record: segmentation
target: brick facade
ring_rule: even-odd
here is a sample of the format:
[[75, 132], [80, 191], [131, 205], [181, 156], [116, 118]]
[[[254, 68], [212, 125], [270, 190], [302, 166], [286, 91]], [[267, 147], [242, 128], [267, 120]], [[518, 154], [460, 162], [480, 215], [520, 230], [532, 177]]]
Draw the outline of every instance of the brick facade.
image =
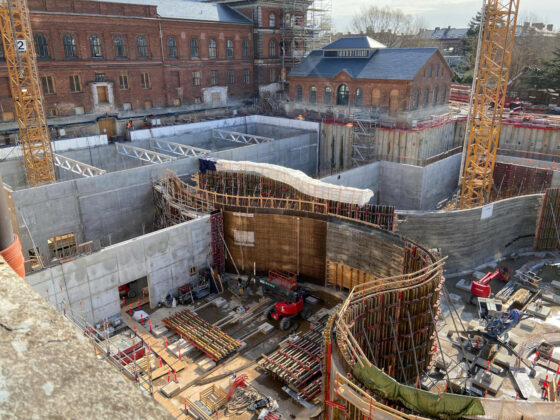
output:
[[[289, 96], [292, 101], [301, 102], [313, 102], [312, 86], [315, 88], [315, 103], [325, 103], [325, 96], [326, 88], [331, 88], [330, 104], [337, 105], [337, 91], [341, 85], [347, 86], [349, 91], [349, 105], [360, 105], [360, 101], [357, 97], [357, 90], [361, 89], [361, 106], [376, 107], [384, 110], [393, 111], [399, 111], [412, 110], [447, 103], [449, 96], [449, 89], [452, 73], [439, 52], [431, 57], [412, 80], [399, 80], [353, 79], [347, 72], [342, 71], [332, 78], [303, 77], [289, 76]], [[298, 86], [301, 87], [302, 98], [298, 98]], [[424, 106], [424, 95], [427, 90], [427, 102]], [[415, 97], [418, 91], [418, 103], [415, 107]], [[436, 104], [433, 103], [434, 92], [437, 99]]]
[[[129, 107], [134, 110], [193, 103], [201, 100], [203, 88], [213, 85], [227, 86], [229, 95], [240, 100], [255, 94], [253, 29], [251, 24], [162, 19], [158, 17], [155, 6], [134, 5], [76, 0], [29, 0], [30, 16], [34, 36], [43, 35], [47, 42], [48, 54], [38, 58], [39, 77], [51, 77], [53, 87], [44, 92], [45, 108], [50, 115], [73, 115], [80, 112], [115, 112]], [[0, 64], [0, 103], [6, 120], [10, 119], [14, 106], [9, 92], [6, 66], [3, 60]], [[76, 57], [68, 57], [63, 40], [67, 34], [74, 38]], [[91, 36], [97, 37], [99, 41], [95, 48], [100, 49], [100, 57], [92, 57]], [[209, 40], [216, 41], [217, 58], [209, 58]], [[124, 51], [118, 56], [115, 42], [118, 36], [124, 41]], [[233, 57], [226, 57], [226, 46], [229, 40], [233, 46]], [[198, 46], [198, 57], [190, 50], [193, 38]], [[147, 47], [139, 46], [139, 36], [145, 41]], [[243, 41], [247, 44], [247, 54], [243, 55]], [[217, 80], [212, 80], [213, 71], [217, 71]]]

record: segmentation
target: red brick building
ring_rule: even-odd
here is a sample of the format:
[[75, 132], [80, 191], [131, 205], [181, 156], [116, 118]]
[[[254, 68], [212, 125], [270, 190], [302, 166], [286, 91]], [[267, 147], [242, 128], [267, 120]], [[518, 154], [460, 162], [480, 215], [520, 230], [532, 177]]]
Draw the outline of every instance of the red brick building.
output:
[[389, 112], [413, 110], [441, 105], [447, 103], [452, 72], [440, 52], [435, 48], [388, 48], [368, 37], [349, 37], [340, 39], [319, 50], [314, 51], [289, 73], [289, 96], [292, 101], [316, 104], [374, 107]]
[[[213, 103], [222, 101], [227, 86], [227, 96], [241, 99], [254, 95], [256, 88], [253, 69], [253, 22], [227, 5], [171, 0], [114, 0], [110, 2], [79, 0], [28, 0], [46, 111], [49, 116], [89, 113], [110, 114], [125, 110], [148, 110], [153, 107], [175, 106], [200, 102], [205, 98]], [[3, 60], [0, 64], [0, 104], [4, 121], [12, 121], [14, 107], [9, 89], [6, 66]]]

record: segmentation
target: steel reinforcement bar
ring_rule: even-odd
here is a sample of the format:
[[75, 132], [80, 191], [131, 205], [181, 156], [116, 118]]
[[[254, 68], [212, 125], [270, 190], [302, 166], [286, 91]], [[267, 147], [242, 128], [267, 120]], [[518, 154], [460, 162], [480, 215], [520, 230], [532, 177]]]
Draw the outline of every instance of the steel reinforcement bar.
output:
[[241, 348], [241, 343], [214, 326], [202, 319], [197, 315], [188, 310], [185, 310], [170, 317], [162, 319], [162, 323], [174, 331], [207, 355], [213, 360], [217, 362], [229, 356]]

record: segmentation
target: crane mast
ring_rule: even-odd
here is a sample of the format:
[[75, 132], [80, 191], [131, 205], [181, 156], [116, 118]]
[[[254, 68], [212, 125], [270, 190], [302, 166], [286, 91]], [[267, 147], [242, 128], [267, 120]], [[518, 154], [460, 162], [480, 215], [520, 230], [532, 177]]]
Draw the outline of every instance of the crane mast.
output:
[[516, 24], [520, 0], [485, 0], [478, 44], [477, 60], [465, 137], [461, 170], [460, 185], [459, 208], [464, 209], [482, 205], [488, 202], [494, 182], [493, 173], [499, 141], [501, 122], [505, 100], [514, 41]]
[[43, 105], [43, 100], [37, 66], [35, 49], [32, 34], [28, 8], [26, 0], [0, 0], [0, 29], [8, 72], [10, 87], [15, 107], [15, 114], [18, 124], [28, 182], [30, 186], [35, 186], [55, 182], [56, 178], [49, 132]]

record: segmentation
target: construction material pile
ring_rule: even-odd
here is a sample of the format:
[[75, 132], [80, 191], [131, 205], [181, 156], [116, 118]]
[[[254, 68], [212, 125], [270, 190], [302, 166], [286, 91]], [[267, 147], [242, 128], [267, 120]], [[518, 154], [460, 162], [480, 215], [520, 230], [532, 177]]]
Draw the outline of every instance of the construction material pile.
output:
[[218, 328], [210, 324], [189, 310], [185, 310], [170, 317], [162, 319], [162, 323], [174, 331], [190, 343], [203, 352], [216, 362], [217, 362], [229, 356], [238, 350], [243, 345], [225, 333]]
[[304, 334], [293, 339], [289, 339], [283, 344], [273, 353], [268, 356], [264, 356], [264, 359], [260, 365], [263, 370], [288, 386], [297, 393], [299, 397], [306, 401], [311, 401], [321, 391], [321, 379], [322, 377], [321, 366], [323, 355], [323, 349], [322, 336], [325, 326], [325, 322], [319, 322], [312, 327], [309, 331]]

